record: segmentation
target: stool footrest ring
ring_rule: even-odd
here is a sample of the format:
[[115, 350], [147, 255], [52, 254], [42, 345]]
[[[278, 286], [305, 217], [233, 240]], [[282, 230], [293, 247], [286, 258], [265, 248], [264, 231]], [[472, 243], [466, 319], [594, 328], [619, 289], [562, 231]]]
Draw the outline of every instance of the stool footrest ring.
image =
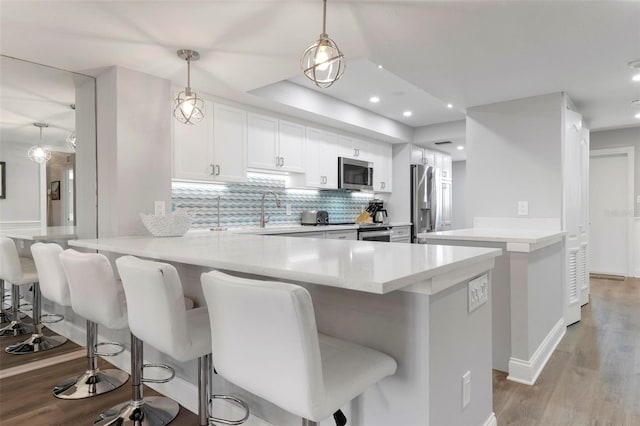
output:
[[18, 305], [18, 309], [21, 311], [23, 311], [28, 312], [33, 310], [33, 308], [32, 303], [28, 302], [26, 302]]
[[[97, 343], [94, 347], [95, 355], [100, 356], [107, 357], [116, 356], [122, 353], [125, 349], [124, 345], [120, 343], [116, 342], [100, 342], [102, 343]], [[119, 349], [113, 352], [102, 352], [98, 351], [98, 346], [115, 346]]]
[[[214, 426], [218, 423], [228, 425], [240, 425], [246, 422], [247, 419], [249, 418], [250, 412], [248, 404], [238, 398], [228, 395], [212, 395], [208, 405], [208, 422], [209, 426]], [[231, 420], [220, 418], [215, 417], [210, 414], [213, 411], [211, 406], [213, 399], [218, 399], [230, 401], [234, 402], [240, 406], [245, 410], [245, 414], [243, 418], [236, 420]]]
[[[60, 322], [64, 320], [64, 316], [60, 314], [41, 314], [41, 323], [56, 323]], [[45, 319], [47, 318], [54, 318], [52, 319]]]
[[142, 378], [141, 381], [143, 383], [167, 383], [175, 377], [175, 370], [170, 366], [165, 364], [153, 363], [149, 363], [147, 364], [143, 364], [143, 368], [161, 368], [170, 371], [170, 377], [163, 379], [156, 379]]

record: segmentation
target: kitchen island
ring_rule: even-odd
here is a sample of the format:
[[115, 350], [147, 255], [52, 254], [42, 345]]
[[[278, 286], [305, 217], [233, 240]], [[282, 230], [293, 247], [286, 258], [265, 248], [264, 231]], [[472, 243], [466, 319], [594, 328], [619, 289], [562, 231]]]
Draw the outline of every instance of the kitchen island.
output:
[[514, 229], [471, 228], [418, 234], [419, 241], [428, 244], [443, 244], [455, 246], [493, 247], [503, 249], [503, 254], [497, 258], [492, 281], [493, 367], [498, 370], [508, 372], [508, 379], [524, 384], [533, 385], [557, 345], [565, 333], [567, 325], [564, 320], [564, 309], [568, 298], [564, 265], [565, 253], [565, 232], [557, 231]]
[[[479, 277], [489, 284], [495, 257], [501, 254], [500, 249], [294, 238], [213, 232], [174, 238], [129, 237], [71, 241], [72, 247], [102, 251], [114, 255], [128, 254], [170, 262], [177, 267], [183, 282], [185, 294], [195, 299], [198, 306], [204, 304], [199, 279], [201, 272], [217, 269], [241, 276], [292, 282], [305, 286], [312, 295], [318, 328], [321, 332], [380, 350], [394, 357], [398, 363], [397, 374], [387, 378], [344, 407], [351, 425], [407, 426], [452, 424], [469, 425], [496, 424], [492, 410], [491, 335], [491, 298], [469, 313], [468, 282]], [[193, 410], [197, 405], [195, 363], [181, 365], [152, 350], [145, 350], [148, 361], [167, 361], [176, 367], [179, 379], [155, 388]], [[230, 392], [248, 401], [253, 413], [250, 424], [299, 425], [299, 419], [215, 376], [214, 391], [222, 393]], [[462, 378], [467, 372], [470, 378], [470, 398], [466, 405], [462, 400]], [[128, 371], [127, 356], [115, 360], [118, 367]], [[332, 425], [333, 420], [327, 420], [322, 425]]]

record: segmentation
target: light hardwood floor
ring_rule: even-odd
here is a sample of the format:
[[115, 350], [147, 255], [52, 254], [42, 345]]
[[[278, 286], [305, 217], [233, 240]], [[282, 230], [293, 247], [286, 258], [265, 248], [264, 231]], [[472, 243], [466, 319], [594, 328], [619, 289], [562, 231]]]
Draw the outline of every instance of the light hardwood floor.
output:
[[640, 279], [628, 279], [619, 281], [591, 278], [591, 302], [582, 308], [582, 321], [567, 328], [567, 332], [534, 386], [527, 386], [507, 381], [505, 373], [494, 371], [494, 409], [499, 425], [577, 425], [640, 425]]

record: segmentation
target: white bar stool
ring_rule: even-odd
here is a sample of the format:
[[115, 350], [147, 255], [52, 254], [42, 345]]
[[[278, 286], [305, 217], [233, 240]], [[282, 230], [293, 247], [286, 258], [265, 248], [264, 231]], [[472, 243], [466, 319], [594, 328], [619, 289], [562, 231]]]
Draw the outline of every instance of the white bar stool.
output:
[[[107, 260], [108, 270], [100, 260], [71, 250], [67, 253], [69, 274], [72, 278], [67, 278], [61, 259], [63, 252], [62, 247], [56, 244], [35, 243], [31, 249], [35, 263], [41, 278], [41, 288], [44, 296], [63, 306], [71, 306], [75, 313], [87, 319], [87, 368], [85, 372], [65, 380], [53, 387], [53, 395], [62, 399], [82, 399], [102, 394], [117, 388], [128, 381], [128, 375], [120, 370], [110, 369], [102, 371], [97, 368], [97, 355], [116, 355], [124, 350], [123, 345], [113, 344], [121, 348], [113, 353], [99, 354], [97, 350], [97, 322], [116, 328], [126, 328], [126, 312], [119, 297], [113, 274]], [[92, 305], [94, 300], [100, 300], [100, 309], [95, 309]]]
[[0, 337], [11, 337], [33, 333], [34, 327], [19, 320], [22, 318], [19, 311], [20, 301], [20, 286], [31, 284], [38, 281], [37, 273], [33, 261], [28, 258], [19, 256], [14, 242], [10, 238], [4, 237], [0, 237], [0, 278], [2, 281], [2, 301], [4, 302], [4, 293], [5, 281], [10, 284], [12, 289], [11, 300], [11, 313], [3, 313], [2, 318], [2, 322], [10, 322], [7, 326], [0, 328]]
[[232, 276], [216, 271], [202, 274], [202, 287], [209, 311], [212, 335], [212, 345], [216, 370], [222, 377], [256, 395], [302, 418], [302, 424], [311, 426], [333, 415], [337, 425], [346, 425], [346, 419], [339, 408], [387, 376], [395, 374], [398, 365], [394, 359], [378, 351], [318, 333], [311, 296], [305, 288], [289, 283], [252, 280]]
[[[41, 320], [41, 294], [37, 272], [35, 265], [32, 259], [24, 258], [20, 258], [14, 243], [11, 239], [3, 238], [0, 242], [2, 256], [3, 270], [5, 259], [10, 264], [9, 269], [17, 272], [21, 275], [16, 274], [15, 281], [7, 280], [13, 284], [19, 283], [21, 285], [32, 283], [33, 299], [32, 309], [33, 333], [27, 340], [7, 346], [4, 351], [9, 354], [17, 355], [45, 351], [55, 348], [65, 343], [67, 339], [61, 336], [45, 336], [42, 332], [43, 326]], [[6, 327], [0, 330], [0, 335], [10, 335], [11, 331], [15, 331], [15, 327], [20, 327], [20, 321], [15, 319], [20, 317], [17, 309], [19, 302], [19, 290], [15, 285], [12, 292], [14, 320]]]
[[[199, 425], [210, 424], [207, 413], [210, 391], [211, 356], [211, 336], [207, 309], [203, 307], [187, 310], [182, 302], [183, 298], [183, 288], [176, 269], [170, 264], [144, 260], [131, 256], [122, 256], [115, 261], [121, 277], [129, 306], [135, 309], [135, 315], [129, 315], [129, 324], [132, 334], [147, 344], [181, 362], [185, 362], [198, 359], [199, 371]], [[231, 400], [245, 408], [245, 416], [238, 420], [211, 418], [216, 422], [225, 424], [236, 425], [244, 423], [249, 415], [248, 406], [242, 401], [231, 396], [211, 394], [211, 398]]]

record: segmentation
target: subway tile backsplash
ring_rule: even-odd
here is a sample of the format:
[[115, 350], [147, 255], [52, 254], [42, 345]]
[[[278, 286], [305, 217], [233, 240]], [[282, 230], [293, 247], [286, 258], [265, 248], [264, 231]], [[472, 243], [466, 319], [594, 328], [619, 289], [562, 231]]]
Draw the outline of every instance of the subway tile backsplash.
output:
[[[373, 197], [372, 193], [337, 191], [323, 191], [300, 189], [285, 189], [286, 176], [250, 174], [247, 183], [213, 184], [204, 184], [180, 182], [172, 182], [172, 198], [176, 208], [182, 208], [195, 214], [191, 228], [211, 228], [217, 225], [216, 197], [220, 195], [220, 226], [225, 227], [259, 226], [261, 199], [264, 191], [271, 190], [277, 193], [281, 201], [281, 208], [277, 208], [273, 194], [267, 194], [265, 202], [265, 216], [270, 215], [269, 224], [287, 225], [300, 223], [302, 210], [328, 210], [331, 223], [352, 222]], [[285, 208], [286, 204], [291, 204], [292, 215], [287, 216]]]

